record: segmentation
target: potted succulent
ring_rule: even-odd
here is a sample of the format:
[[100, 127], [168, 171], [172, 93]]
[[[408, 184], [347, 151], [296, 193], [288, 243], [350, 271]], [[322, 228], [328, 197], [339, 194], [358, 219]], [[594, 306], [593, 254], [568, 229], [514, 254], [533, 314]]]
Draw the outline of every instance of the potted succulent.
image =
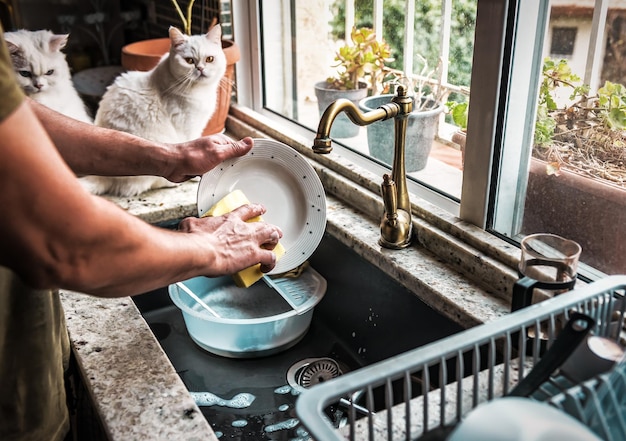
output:
[[[222, 39], [222, 47], [226, 56], [227, 64], [227, 69], [218, 89], [216, 111], [209, 121], [203, 132], [203, 136], [223, 132], [225, 128], [225, 123], [230, 105], [232, 92], [232, 86], [234, 82], [234, 65], [240, 58], [240, 50], [234, 41], [227, 39]], [[122, 66], [128, 70], [135, 70], [146, 71], [154, 68], [163, 55], [169, 51], [170, 45], [170, 39], [166, 37], [139, 41], [125, 45], [122, 49]], [[178, 13], [183, 26], [183, 32], [191, 36], [192, 8], [195, 0], [189, 0], [185, 16], [176, 0], [170, 0]], [[215, 25], [217, 19], [214, 17], [211, 27]]]
[[[407, 172], [415, 172], [425, 168], [437, 132], [439, 117], [445, 108], [442, 98], [444, 94], [444, 89], [439, 81], [433, 84], [430, 79], [439, 70], [438, 68], [428, 71], [428, 63], [422, 58], [424, 67], [415, 81], [411, 81], [405, 76], [401, 77], [396, 83], [409, 83], [409, 90], [413, 92], [414, 103], [413, 112], [409, 114], [405, 146], [405, 162]], [[394, 123], [393, 118], [385, 121], [380, 121], [367, 126], [367, 132], [369, 151], [371, 156], [387, 164], [392, 164], [394, 149]], [[363, 112], [370, 111], [390, 102], [394, 95], [389, 93], [365, 98], [359, 102], [359, 106]]]
[[[331, 103], [340, 98], [346, 98], [356, 104], [371, 93], [375, 94], [379, 92], [387, 70], [385, 63], [392, 61], [390, 46], [383, 40], [378, 40], [374, 31], [366, 27], [358, 29], [354, 27], [351, 32], [350, 41], [337, 50], [335, 58], [336, 63], [333, 67], [337, 70], [336, 75], [315, 84], [315, 90], [320, 116]], [[352, 123], [343, 112], [336, 118], [331, 131], [331, 136], [338, 138], [347, 138], [356, 136], [359, 132], [359, 126]]]

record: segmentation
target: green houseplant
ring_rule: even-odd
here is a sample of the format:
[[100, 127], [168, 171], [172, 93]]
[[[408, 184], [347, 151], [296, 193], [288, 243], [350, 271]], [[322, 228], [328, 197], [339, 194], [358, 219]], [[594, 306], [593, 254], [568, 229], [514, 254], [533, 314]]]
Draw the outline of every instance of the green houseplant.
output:
[[[227, 61], [226, 71], [218, 89], [216, 110], [203, 131], [204, 136], [225, 131], [225, 125], [231, 100], [232, 88], [234, 82], [235, 64], [241, 57], [239, 46], [232, 40], [222, 38], [222, 45]], [[125, 45], [122, 49], [122, 66], [127, 70], [135, 70], [146, 71], [154, 68], [163, 55], [170, 50], [170, 39], [166, 37], [143, 40]], [[176, 0], [171, 0], [173, 6], [176, 10], [183, 26], [183, 32], [190, 36], [193, 17], [192, 10], [195, 0], [189, 0], [185, 15]], [[216, 24], [218, 19], [214, 18], [210, 27]]]
[[[589, 86], [582, 83], [578, 75], [572, 72], [566, 60], [557, 61], [547, 58], [544, 62], [534, 137], [533, 156], [549, 163], [550, 167], [549, 172], [557, 173], [563, 168], [584, 173], [600, 179], [610, 180], [626, 187], [626, 169], [622, 160], [626, 146], [626, 89], [624, 85], [606, 81], [593, 97], [589, 95]], [[555, 97], [558, 89], [570, 91], [569, 102], [560, 108]]]
[[[544, 63], [535, 128], [532, 156], [530, 163], [522, 230], [527, 233], [549, 231], [580, 242], [586, 256], [585, 262], [593, 266], [602, 265], [602, 270], [611, 274], [623, 272], [626, 262], [623, 251], [623, 238], [626, 233], [626, 166], [623, 159], [626, 152], [626, 88], [620, 84], [606, 82], [594, 95], [590, 94], [589, 88], [570, 68], [566, 60], [545, 59]], [[559, 103], [557, 97], [569, 94], [565, 103]]]
[[469, 102], [449, 101], [446, 104], [446, 106], [453, 122], [458, 128], [459, 131], [463, 132], [467, 132], [467, 127], [469, 106]]
[[[340, 98], [348, 99], [356, 104], [369, 94], [376, 94], [380, 92], [385, 76], [389, 71], [385, 64], [392, 60], [390, 46], [383, 40], [378, 40], [373, 29], [365, 28], [353, 28], [350, 37], [350, 43], [346, 43], [337, 50], [333, 67], [337, 70], [335, 75], [315, 84], [315, 90], [320, 116], [331, 103]], [[331, 136], [339, 138], [347, 138], [357, 136], [360, 127], [352, 123], [342, 112], [336, 119], [331, 130]]]
[[[419, 171], [426, 167], [435, 136], [437, 132], [439, 117], [446, 107], [442, 101], [445, 91], [441, 84], [441, 80], [433, 81], [432, 79], [439, 71], [439, 66], [431, 70], [426, 60], [420, 56], [423, 66], [419, 75], [413, 80], [400, 73], [396, 74], [396, 79], [391, 83], [402, 84], [409, 87], [409, 93], [413, 95], [414, 107], [408, 118], [405, 147], [405, 157], [406, 171], [411, 172]], [[394, 148], [394, 120], [390, 120], [380, 121], [367, 126], [367, 132], [369, 151], [371, 156], [387, 164], [392, 164]], [[389, 93], [376, 96], [366, 97], [359, 102], [359, 107], [365, 112], [370, 111], [390, 102], [394, 95]]]

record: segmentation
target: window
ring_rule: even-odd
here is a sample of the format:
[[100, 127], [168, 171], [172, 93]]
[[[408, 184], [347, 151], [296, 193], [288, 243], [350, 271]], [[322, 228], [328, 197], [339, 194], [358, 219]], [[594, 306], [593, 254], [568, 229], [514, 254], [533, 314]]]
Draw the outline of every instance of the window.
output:
[[550, 55], [553, 57], [571, 57], [573, 54], [577, 31], [577, 28], [573, 27], [554, 27], [552, 30], [552, 37], [550, 51]]
[[[491, 200], [492, 218], [486, 224], [501, 234], [516, 239], [523, 235], [539, 232], [552, 232], [576, 241], [582, 245], [582, 272], [592, 277], [607, 273], [612, 274], [623, 273], [626, 267], [622, 242], [625, 200], [623, 175], [624, 165], [619, 158], [624, 153], [626, 126], [623, 122], [612, 122], [611, 112], [620, 113], [626, 109], [622, 101], [624, 78], [603, 75], [607, 51], [614, 48], [605, 46], [607, 28], [611, 29], [611, 21], [621, 15], [618, 10], [608, 15], [608, 1], [597, 8], [576, 8], [573, 2], [559, 1], [535, 6], [520, 1], [516, 29], [509, 29], [512, 44], [507, 101], [503, 115], [501, 152], [498, 158], [499, 176], [493, 187], [496, 197]], [[543, 37], [550, 24], [563, 19], [564, 14], [571, 20], [575, 11], [575, 18], [580, 24], [578, 37], [585, 28], [588, 34], [584, 53], [574, 50], [570, 59], [551, 57], [552, 45], [544, 44]], [[535, 39], [528, 39], [529, 29], [534, 29]]]
[[[340, 46], [350, 39], [350, 32], [353, 22], [357, 29], [364, 27], [371, 29], [391, 46], [393, 60], [386, 65], [399, 76], [410, 74], [423, 90], [433, 91], [438, 81], [443, 85], [435, 92], [440, 95], [439, 109], [429, 118], [435, 140], [427, 142], [424, 147], [417, 147], [417, 142], [407, 142], [407, 148], [416, 146], [416, 153], [406, 153], [410, 177], [416, 185], [421, 182], [430, 188], [426, 192], [440, 198], [443, 194], [451, 209], [458, 213], [462, 179], [462, 153], [460, 145], [451, 140], [456, 128], [444, 114], [447, 99], [467, 102], [471, 67], [471, 58], [476, 0], [445, 2], [445, 9], [440, 1], [428, 1], [418, 5], [408, 21], [405, 0], [386, 1], [384, 10], [376, 10], [384, 2], [356, 1], [353, 17], [345, 0], [325, 0], [309, 2], [288, 2], [275, 0], [262, 2], [259, 7], [261, 68], [265, 78], [263, 95], [257, 109], [281, 115], [313, 131], [317, 129], [323, 105], [317, 95], [317, 85], [324, 84], [327, 78], [337, 74], [335, 55]], [[334, 140], [358, 160], [366, 159], [384, 167], [391, 163], [392, 152], [389, 146], [379, 149], [381, 143], [367, 141], [373, 129], [346, 124], [356, 131], [352, 134], [335, 136]], [[376, 83], [379, 88], [390, 86], [393, 75], [388, 74], [385, 82]], [[338, 133], [340, 121], [332, 128]], [[450, 55], [440, 57], [443, 50]], [[405, 43], [409, 38], [411, 43], [408, 48]]]
[[[320, 117], [314, 85], [333, 74], [334, 56], [347, 28], [367, 26], [391, 44], [398, 72], [411, 72], [412, 77], [441, 82], [446, 88], [445, 100], [465, 101], [472, 91], [465, 152], [452, 139], [457, 129], [449, 115], [439, 114], [436, 136], [425, 168], [409, 172], [411, 192], [441, 206], [460, 217], [512, 241], [533, 232], [552, 232], [578, 241], [583, 247], [583, 270], [593, 278], [595, 270], [610, 273], [625, 273], [626, 265], [618, 256], [625, 255], [617, 225], [626, 225], [626, 214], [608, 214], [614, 205], [626, 205], [621, 195], [609, 195], [606, 187], [621, 187], [620, 176], [626, 176], [619, 163], [610, 169], [616, 180], [612, 182], [596, 177], [593, 191], [574, 183], [579, 192], [573, 195], [548, 191], [548, 181], [567, 181], [571, 175], [591, 175], [599, 169], [589, 163], [577, 168], [563, 161], [573, 153], [559, 154], [565, 147], [564, 132], [576, 129], [575, 144], [587, 139], [590, 129], [568, 128], [573, 122], [567, 112], [547, 111], [542, 98], [547, 57], [555, 51], [569, 53], [566, 68], [591, 90], [586, 98], [591, 99], [607, 80], [626, 85], [618, 60], [625, 54], [617, 42], [623, 41], [625, 10], [608, 8], [608, 1], [591, 2], [584, 8], [572, 0], [546, 0], [537, 2], [449, 0], [393, 1], [371, 1], [316, 0], [309, 2], [267, 1], [233, 5], [235, 37], [257, 55], [247, 65], [240, 63], [238, 70], [252, 73], [244, 82], [238, 76], [238, 101], [284, 124], [291, 123], [313, 139]], [[350, 159], [374, 170], [387, 167], [389, 160], [374, 157], [367, 141], [367, 128], [361, 127], [355, 136], [334, 137], [339, 149]], [[565, 88], [548, 91], [560, 109], [583, 110], [572, 106], [571, 92]], [[605, 148], [624, 145], [624, 131], [606, 132], [615, 142], [607, 142]], [[539, 144], [536, 137], [551, 117], [554, 128]], [[541, 144], [558, 159], [538, 157]], [[606, 120], [595, 110], [593, 124]], [[565, 212], [566, 202], [574, 202], [574, 212]], [[581, 203], [583, 195], [592, 195], [590, 202]], [[437, 57], [450, 61], [440, 65]], [[561, 59], [552, 57], [557, 68]], [[618, 89], [612, 95], [625, 96]], [[428, 74], [438, 64], [436, 74]], [[616, 122], [622, 117], [618, 109]], [[429, 68], [423, 69], [425, 59]]]

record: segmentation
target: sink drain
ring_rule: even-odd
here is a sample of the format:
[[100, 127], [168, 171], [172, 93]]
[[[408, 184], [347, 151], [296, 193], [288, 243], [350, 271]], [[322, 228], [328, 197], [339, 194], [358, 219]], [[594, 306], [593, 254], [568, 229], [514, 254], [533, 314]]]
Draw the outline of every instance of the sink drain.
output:
[[310, 364], [303, 368], [297, 379], [298, 383], [303, 387], [308, 388], [314, 385], [331, 379], [337, 377], [340, 373], [339, 366], [334, 360], [328, 359], [321, 359]]
[[342, 370], [337, 362], [330, 358], [308, 358], [300, 361], [294, 364], [287, 372], [287, 380], [290, 386], [297, 390], [307, 389], [315, 385], [334, 378], [342, 374]]

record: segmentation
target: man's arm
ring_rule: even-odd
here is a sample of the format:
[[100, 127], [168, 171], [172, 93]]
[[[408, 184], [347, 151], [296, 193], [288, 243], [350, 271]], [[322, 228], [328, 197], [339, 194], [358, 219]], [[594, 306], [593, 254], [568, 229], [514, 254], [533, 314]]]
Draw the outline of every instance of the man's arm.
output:
[[[283, 235], [277, 227], [262, 222], [246, 223], [247, 219], [263, 213], [265, 208], [256, 204], [245, 206], [224, 217], [185, 220], [181, 225], [181, 231], [169, 231], [151, 226], [102, 198], [91, 195], [83, 189], [59, 153], [68, 154], [65, 146], [57, 150], [32, 110], [32, 103], [24, 102], [0, 124], [0, 205], [4, 214], [0, 217], [0, 264], [11, 268], [27, 283], [33, 286], [51, 288], [58, 287], [106, 296], [123, 296], [142, 292], [198, 275], [214, 276], [233, 273], [259, 262], [269, 271], [275, 264], [275, 254], [260, 245], [274, 246]], [[81, 144], [98, 146], [102, 162], [116, 161], [105, 153], [105, 142], [117, 142], [122, 134], [110, 133], [104, 141], [101, 136], [85, 127], [85, 135], [76, 134], [78, 139], [70, 151]], [[52, 137], [60, 143], [75, 132], [69, 125], [53, 130]], [[74, 158], [74, 164], [84, 164], [93, 160]], [[135, 165], [141, 169], [144, 161], [139, 159]], [[78, 170], [87, 171], [87, 166], [79, 166]], [[62, 134], [63, 129], [70, 131], [67, 136]]]
[[252, 141], [249, 137], [239, 141], [235, 141], [223, 135], [214, 135], [175, 145], [158, 143], [119, 131], [102, 128], [72, 119], [50, 109], [32, 100], [28, 100], [29, 105], [48, 133], [64, 160], [77, 175], [125, 176], [146, 175], [162, 176], [173, 182], [181, 182], [192, 177], [201, 175], [229, 158], [243, 155], [251, 149]]

